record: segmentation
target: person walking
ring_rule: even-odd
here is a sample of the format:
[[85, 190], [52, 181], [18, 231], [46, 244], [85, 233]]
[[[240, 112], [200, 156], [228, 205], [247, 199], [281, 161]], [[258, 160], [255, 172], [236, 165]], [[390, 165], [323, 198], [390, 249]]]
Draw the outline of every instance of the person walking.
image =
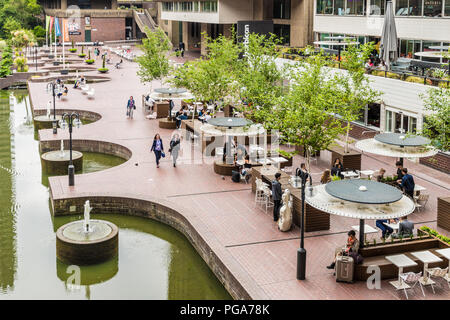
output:
[[412, 199], [414, 199], [414, 193], [415, 183], [413, 178], [411, 174], [408, 174], [408, 172], [407, 168], [402, 168], [402, 176], [401, 180], [396, 180], [399, 184], [399, 186], [403, 189], [405, 194], [407, 195]]
[[135, 110], [136, 109], [135, 102], [132, 95], [130, 98], [127, 103], [127, 114], [128, 118], [132, 119], [133, 117], [133, 110]]
[[273, 213], [273, 217], [274, 221], [278, 221], [279, 217], [279, 212], [281, 207], [282, 193], [281, 185], [279, 181], [281, 176], [281, 173], [277, 172], [275, 175], [275, 180], [272, 181], [272, 196], [274, 204]]
[[159, 168], [159, 164], [161, 157], [165, 157], [164, 153], [164, 149], [162, 139], [161, 139], [159, 134], [157, 133], [154, 138], [153, 143], [151, 149], [155, 154], [156, 160], [157, 168]]
[[170, 152], [173, 159], [173, 167], [176, 167], [176, 163], [179, 153], [181, 145], [180, 143], [181, 143], [180, 137], [178, 133], [175, 133], [173, 136], [171, 141], [170, 142], [170, 147], [169, 152]]

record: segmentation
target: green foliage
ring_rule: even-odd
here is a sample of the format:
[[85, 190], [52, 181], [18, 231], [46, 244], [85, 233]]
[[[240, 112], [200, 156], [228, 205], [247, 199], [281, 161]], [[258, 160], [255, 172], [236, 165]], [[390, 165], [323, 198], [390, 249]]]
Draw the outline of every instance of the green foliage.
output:
[[34, 27], [33, 32], [36, 38], [40, 38], [45, 37], [46, 31], [45, 33], [45, 29], [41, 26], [39, 25]]
[[77, 50], [77, 48], [71, 48], [70, 47], [69, 52], [75, 53]]
[[348, 152], [349, 136], [349, 132], [351, 128], [350, 123], [358, 119], [362, 110], [367, 104], [375, 102], [381, 94], [379, 92], [371, 88], [369, 79], [365, 74], [365, 64], [374, 48], [373, 43], [367, 43], [360, 46], [348, 45], [346, 50], [341, 53], [342, 60], [341, 65], [348, 72], [337, 74], [334, 78], [335, 85], [333, 91], [340, 98], [335, 110], [347, 124], [346, 129], [346, 140], [345, 151]]
[[137, 73], [139, 76], [142, 82], [151, 82], [157, 79], [162, 79], [168, 75], [170, 70], [168, 55], [170, 48], [171, 50], [170, 43], [166, 35], [162, 29], [158, 28], [152, 31], [147, 27], [145, 31], [147, 38], [142, 39], [143, 43], [140, 47], [144, 54], [136, 59], [140, 68]]
[[36, 26], [42, 23], [39, 16], [42, 11], [42, 7], [37, 3], [37, 0], [0, 0], [0, 36], [5, 37], [10, 37], [10, 32], [19, 29], [23, 28], [28, 29], [32, 29]]
[[432, 113], [426, 116], [426, 121], [424, 121], [424, 126], [423, 133], [431, 139], [433, 144], [438, 148], [444, 151], [450, 151], [450, 89], [444, 88], [430, 88], [425, 95], [421, 95], [426, 110]]
[[421, 228], [420, 226], [420, 230], [424, 231], [433, 236], [449, 244], [450, 244], [450, 238], [447, 237], [438, 233], [437, 231], [426, 226], [422, 226]]
[[173, 71], [174, 78], [169, 81], [177, 87], [183, 87], [191, 91], [197, 101], [218, 101], [223, 99], [223, 103], [229, 103], [233, 104], [237, 100], [239, 95], [238, 91], [239, 85], [236, 79], [239, 72], [238, 66], [242, 63], [238, 58], [240, 53], [239, 46], [234, 43], [232, 39], [222, 36], [222, 35], [215, 39], [208, 37], [203, 33], [207, 53], [206, 57], [187, 62], [181, 67]]
[[331, 180], [334, 181], [338, 181], [342, 179], [338, 176], [336, 175], [335, 175], [333, 176], [331, 176]]
[[36, 42], [36, 38], [34, 34], [31, 30], [19, 29], [20, 30], [16, 30], [11, 33], [12, 36], [11, 41], [12, 45], [19, 50], [29, 46], [33, 46]]
[[22, 55], [15, 58], [14, 63], [15, 66], [17, 70], [17, 72], [28, 72], [27, 59]]
[[11, 68], [13, 64], [13, 59], [12, 50], [11, 46], [7, 46], [3, 51], [2, 54], [2, 58], [0, 62], [0, 77], [3, 78], [11, 74], [12, 72]]
[[266, 117], [266, 113], [271, 111], [277, 99], [283, 95], [283, 88], [282, 83], [287, 73], [287, 67], [277, 68], [276, 60], [278, 53], [277, 46], [280, 41], [273, 34], [269, 37], [252, 33], [249, 36], [247, 45], [241, 49], [244, 53], [244, 58], [240, 67], [237, 79], [239, 83], [241, 97], [249, 104], [240, 106], [238, 109], [244, 113], [245, 117], [259, 123], [263, 122]]
[[310, 155], [325, 149], [332, 144], [338, 135], [342, 130], [340, 123], [336, 118], [329, 116], [330, 112], [334, 111], [334, 106], [337, 104], [336, 97], [333, 93], [333, 82], [329, 80], [330, 76], [329, 69], [324, 68], [326, 63], [326, 59], [321, 52], [320, 54], [308, 57], [303, 61], [296, 64], [291, 73], [291, 83], [289, 92], [283, 96], [277, 99], [277, 104], [271, 111], [266, 113], [265, 126], [276, 129], [281, 133], [283, 142], [287, 142], [295, 145], [302, 146], [306, 150], [308, 168]]
[[99, 68], [98, 70], [99, 72], [104, 73], [108, 72], [110, 70], [107, 68], [102, 67], [104, 68]]
[[92, 64], [96, 61], [93, 59], [88, 59], [84, 61], [88, 64]]

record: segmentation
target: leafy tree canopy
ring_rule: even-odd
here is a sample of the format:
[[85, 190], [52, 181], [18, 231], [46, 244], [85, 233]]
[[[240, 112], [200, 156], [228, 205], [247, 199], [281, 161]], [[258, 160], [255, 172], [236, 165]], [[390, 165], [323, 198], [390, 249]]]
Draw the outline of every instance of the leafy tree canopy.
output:
[[37, 3], [37, 0], [0, 0], [0, 36], [4, 38], [10, 38], [10, 32], [19, 29], [19, 28], [32, 29], [37, 25], [40, 24], [39, 16], [42, 11], [42, 7]]

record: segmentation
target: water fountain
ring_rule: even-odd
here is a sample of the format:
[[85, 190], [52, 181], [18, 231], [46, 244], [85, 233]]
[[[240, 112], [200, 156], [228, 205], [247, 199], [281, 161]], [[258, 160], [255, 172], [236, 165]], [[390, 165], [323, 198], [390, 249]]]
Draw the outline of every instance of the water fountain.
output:
[[[44, 114], [35, 116], [33, 120], [34, 120], [34, 125], [36, 130], [44, 129], [48, 129], [52, 128], [53, 124], [53, 115], [51, 110], [52, 106], [52, 101], [48, 101], [47, 105], [46, 106], [46, 113]], [[56, 115], [56, 120], [61, 120], [61, 115]]]
[[84, 204], [84, 219], [76, 221], [63, 225], [57, 230], [56, 253], [58, 259], [65, 263], [70, 264], [84, 265], [95, 264], [106, 261], [117, 255], [118, 251], [118, 227], [109, 221], [91, 219], [90, 216], [91, 209], [89, 199]]
[[61, 140], [60, 155], [61, 158], [64, 158], [65, 154], [64, 149], [64, 142], [65, 141]]

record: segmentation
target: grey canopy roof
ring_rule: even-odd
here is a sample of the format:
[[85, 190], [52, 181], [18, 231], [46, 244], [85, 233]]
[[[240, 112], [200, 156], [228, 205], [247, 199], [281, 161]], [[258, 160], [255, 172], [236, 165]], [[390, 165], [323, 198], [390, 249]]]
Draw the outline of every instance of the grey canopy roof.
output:
[[395, 22], [392, 1], [388, 1], [386, 5], [386, 10], [382, 32], [380, 46], [380, 55], [382, 60], [384, 61], [387, 68], [389, 71], [391, 63], [396, 61], [398, 57], [398, 40]]

